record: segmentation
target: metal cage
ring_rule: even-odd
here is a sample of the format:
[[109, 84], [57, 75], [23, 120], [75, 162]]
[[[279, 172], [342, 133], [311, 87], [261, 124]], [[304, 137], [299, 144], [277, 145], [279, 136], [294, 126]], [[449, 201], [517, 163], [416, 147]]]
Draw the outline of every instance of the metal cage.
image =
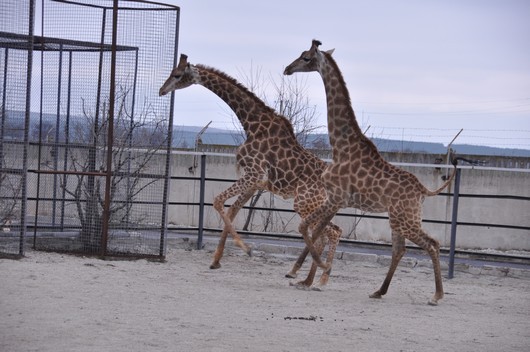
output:
[[31, 160], [37, 161], [28, 166], [28, 219], [28, 225], [33, 227], [32, 245], [35, 249], [72, 252], [105, 256], [165, 257], [167, 199], [169, 184], [169, 166], [173, 119], [172, 97], [158, 97], [158, 88], [174, 65], [178, 42], [179, 8], [149, 1], [108, 0], [86, 1], [43, 0], [41, 11], [41, 36], [34, 36], [32, 47], [34, 65], [33, 69], [31, 109], [27, 130]]

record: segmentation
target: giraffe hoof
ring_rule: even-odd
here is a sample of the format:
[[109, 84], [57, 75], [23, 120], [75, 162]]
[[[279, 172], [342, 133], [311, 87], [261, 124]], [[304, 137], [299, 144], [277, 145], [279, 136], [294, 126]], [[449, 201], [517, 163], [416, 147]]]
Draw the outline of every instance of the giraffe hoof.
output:
[[432, 299], [428, 301], [428, 305], [433, 306], [438, 306], [438, 302], [433, 299]]
[[212, 263], [209, 268], [212, 269], [217, 269], [221, 267], [221, 264], [219, 263]]
[[331, 272], [331, 264], [327, 263], [321, 263], [323, 264], [319, 265], [323, 270], [326, 274], [327, 273]]
[[285, 275], [286, 278], [290, 278], [293, 279], [297, 277], [297, 274], [295, 273], [290, 272]]
[[290, 282], [289, 285], [294, 287], [298, 289], [304, 290], [308, 290], [311, 288], [308, 285], [303, 282], [298, 282], [296, 283]]
[[382, 297], [382, 296], [379, 292], [375, 292], [375, 293], [369, 295], [370, 298], [379, 299], [383, 298]]
[[313, 291], [321, 292], [323, 291], [323, 287], [321, 286], [312, 286], [311, 289]]
[[252, 247], [247, 247], [247, 250], [246, 248], [245, 252], [249, 257], [252, 257]]

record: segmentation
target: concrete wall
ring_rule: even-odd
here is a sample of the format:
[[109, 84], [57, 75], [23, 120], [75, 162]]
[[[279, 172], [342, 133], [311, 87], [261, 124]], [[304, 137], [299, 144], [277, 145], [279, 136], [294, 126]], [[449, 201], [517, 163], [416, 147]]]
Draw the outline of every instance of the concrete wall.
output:
[[[530, 227], [530, 202], [522, 200], [471, 198], [461, 197], [459, 205], [458, 222], [512, 225]], [[530, 197], [530, 173], [522, 171], [509, 171], [474, 168], [462, 170], [460, 193], [478, 195], [514, 195]], [[460, 225], [457, 232], [457, 247], [469, 249], [530, 250], [530, 231], [498, 228], [466, 226]], [[390, 241], [390, 230], [387, 220], [359, 218], [336, 216], [333, 221], [343, 228], [343, 236], [364, 241]], [[256, 211], [252, 219], [250, 230], [259, 231], [297, 233], [299, 218], [296, 214], [273, 211]], [[237, 179], [235, 158], [231, 156], [215, 156], [207, 155], [206, 178], [216, 178]], [[444, 196], [428, 197], [424, 204], [423, 219], [451, 221], [452, 207], [452, 197]], [[172, 180], [170, 190], [170, 202], [199, 202], [199, 181], [189, 180]], [[171, 176], [200, 176], [200, 161], [198, 156], [182, 154], [173, 154]], [[429, 166], [401, 166], [416, 175], [424, 185], [431, 189], [435, 189], [442, 184], [441, 176], [447, 173], [445, 169], [437, 169], [434, 164]], [[169, 223], [180, 226], [198, 226], [198, 209], [194, 206], [183, 206], [171, 205], [169, 211]], [[450, 225], [424, 223], [424, 229], [444, 246], [450, 246]], [[292, 202], [266, 193], [261, 198], [259, 206], [292, 209]], [[208, 181], [206, 185], [205, 202], [212, 203], [214, 196], [229, 187], [232, 183]], [[212, 207], [207, 207], [205, 212], [204, 227], [222, 228], [220, 217]], [[248, 215], [248, 210], [242, 210], [235, 220], [236, 229], [241, 229]], [[357, 209], [343, 209], [340, 214], [361, 214]], [[188, 170], [194, 163], [194, 157], [198, 166], [193, 174]], [[229, 200], [226, 204], [231, 204], [234, 200]], [[452, 193], [452, 188], [445, 192]]]
[[[527, 169], [516, 170], [475, 168], [462, 170], [460, 194], [481, 195], [513, 195], [530, 197], [530, 174]], [[467, 198], [461, 197], [460, 202], [458, 221], [463, 222], [489, 224], [500, 224], [530, 227], [530, 201], [518, 200], [475, 198]], [[488, 227], [458, 226], [457, 239], [457, 247], [467, 249], [530, 250], [530, 231]], [[390, 241], [390, 230], [387, 220], [348, 217], [337, 215], [333, 221], [343, 228], [343, 237], [367, 241]], [[255, 211], [251, 220], [249, 230], [297, 234], [299, 218], [296, 214], [276, 211]], [[220, 179], [237, 179], [234, 155], [229, 154], [207, 155], [206, 177]], [[171, 163], [171, 177], [200, 177], [200, 157], [189, 153], [173, 152]], [[170, 202], [199, 203], [199, 181], [187, 179], [173, 179], [170, 184]], [[444, 196], [437, 196], [425, 199], [423, 219], [451, 221], [452, 207], [452, 197]], [[197, 227], [199, 221], [197, 205], [170, 205], [168, 212], [168, 222], [172, 225]], [[432, 190], [442, 184], [441, 176], [447, 173], [445, 169], [437, 169], [435, 165], [401, 167], [416, 175], [424, 185]], [[450, 242], [450, 225], [424, 223], [425, 230], [447, 247]], [[292, 209], [292, 202], [264, 192], [257, 206], [285, 209]], [[212, 203], [215, 196], [230, 186], [233, 182], [207, 181], [205, 193], [205, 203]], [[219, 228], [223, 225], [217, 212], [211, 207], [205, 207], [204, 227]], [[51, 188], [51, 175], [41, 177], [40, 193], [39, 197], [52, 197]], [[37, 197], [37, 175], [32, 173], [28, 177], [28, 198]], [[163, 174], [165, 162], [164, 155], [152, 160], [151, 171], [158, 174]], [[37, 147], [33, 146], [29, 152], [29, 169], [36, 169], [38, 161]], [[242, 210], [235, 220], [236, 229], [242, 228], [248, 215], [248, 210]], [[417, 155], [416, 159], [422, 163], [433, 163], [437, 156], [429, 155]], [[16, 146], [6, 151], [14, 163], [19, 156], [20, 146]], [[50, 215], [49, 202], [41, 202], [39, 209], [40, 215]], [[45, 170], [50, 153], [45, 147], [41, 156], [41, 165]], [[410, 162], [414, 160], [410, 154], [406, 160], [401, 156], [385, 155], [386, 159]], [[155, 210], [146, 205], [140, 205], [134, 208], [140, 213], [149, 213]], [[73, 205], [66, 208], [67, 216], [76, 218], [76, 210]], [[361, 214], [357, 209], [343, 209], [339, 214]], [[35, 202], [28, 202], [28, 215], [35, 214]], [[529, 165], [528, 161], [523, 160], [520, 165]], [[162, 193], [148, 197], [161, 197]], [[229, 200], [226, 204], [231, 204], [234, 200]]]

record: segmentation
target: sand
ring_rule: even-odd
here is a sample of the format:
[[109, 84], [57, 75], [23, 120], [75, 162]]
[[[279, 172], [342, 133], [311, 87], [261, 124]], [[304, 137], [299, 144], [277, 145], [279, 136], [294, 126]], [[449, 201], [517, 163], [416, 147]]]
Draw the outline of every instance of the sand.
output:
[[22, 260], [0, 259], [0, 351], [116, 351], [394, 351], [530, 351], [530, 279], [526, 277], [506, 277], [458, 272], [453, 280], [444, 279], [445, 297], [436, 308], [426, 304], [435, 289], [432, 270], [427, 267], [399, 267], [387, 294], [381, 301], [367, 297], [381, 285], [387, 268], [374, 262], [336, 260], [329, 284], [323, 292], [301, 290], [289, 285], [290, 280], [284, 277], [293, 263], [293, 258], [255, 251], [253, 257], [244, 256], [239, 249], [230, 249], [222, 261], [222, 269], [210, 270], [212, 250], [193, 250], [185, 241], [170, 245], [165, 263], [144, 260], [128, 261], [114, 261], [29, 250]]

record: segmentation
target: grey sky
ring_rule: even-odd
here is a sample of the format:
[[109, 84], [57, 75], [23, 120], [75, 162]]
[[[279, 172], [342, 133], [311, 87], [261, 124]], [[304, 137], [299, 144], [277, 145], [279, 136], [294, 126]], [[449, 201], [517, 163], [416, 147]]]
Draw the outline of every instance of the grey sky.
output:
[[[457, 141], [463, 143], [530, 149], [530, 25], [530, 0], [455, 0], [433, 1], [424, 0], [326, 1], [259, 1], [237, 0], [215, 1], [171, 0], [165, 2], [181, 6], [181, 20], [179, 51], [188, 55], [190, 63], [200, 63], [215, 67], [242, 81], [252, 68], [260, 68], [265, 79], [279, 81], [283, 68], [308, 48], [313, 38], [322, 40], [322, 49], [335, 48], [334, 56], [345, 78], [359, 123], [364, 128], [370, 126], [369, 136], [448, 143], [462, 127], [464, 131]], [[212, 127], [233, 128], [234, 121], [228, 108], [221, 100], [202, 87], [193, 87], [176, 93], [175, 124], [204, 125], [213, 119]], [[325, 95], [320, 76], [316, 73], [300, 74], [306, 82], [308, 98], [318, 108], [319, 124], [326, 125]], [[267, 99], [274, 99], [272, 83], [266, 89]]]

